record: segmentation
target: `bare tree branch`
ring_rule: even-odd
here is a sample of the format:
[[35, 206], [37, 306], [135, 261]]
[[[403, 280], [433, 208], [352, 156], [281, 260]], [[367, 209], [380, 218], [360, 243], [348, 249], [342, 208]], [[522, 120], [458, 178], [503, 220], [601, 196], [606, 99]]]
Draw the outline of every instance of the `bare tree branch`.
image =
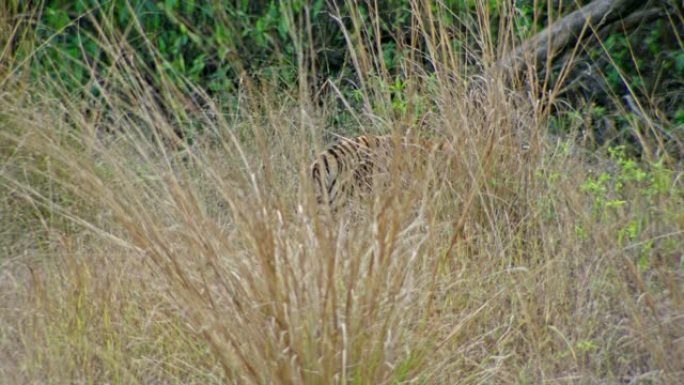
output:
[[[595, 32], [592, 36], [588, 37], [581, 43], [585, 49], [598, 41], [615, 32], [620, 31], [626, 33], [641, 26], [646, 25], [655, 20], [666, 17], [668, 13], [674, 12], [674, 10], [664, 7], [653, 7], [647, 9], [635, 11], [620, 21], [607, 25]], [[553, 66], [556, 70], [565, 66], [572, 57], [571, 53], [566, 51], [562, 57], [556, 60]], [[544, 72], [549, 69], [543, 69]]]
[[673, 11], [665, 6], [660, 7], [654, 7], [642, 10], [636, 11], [623, 19], [621, 23], [616, 23], [601, 29], [600, 34], [602, 35], [606, 35], [616, 31], [616, 30], [629, 31], [638, 27], [641, 25], [646, 24], [657, 19], [666, 17], [669, 12]]
[[536, 64], [556, 55], [564, 49], [579, 39], [582, 32], [587, 26], [591, 26], [596, 31], [628, 15], [648, 2], [641, 0], [596, 0], [561, 18], [525, 42], [502, 59], [499, 63], [501, 67], [510, 69], [516, 74], [521, 72], [531, 60]]

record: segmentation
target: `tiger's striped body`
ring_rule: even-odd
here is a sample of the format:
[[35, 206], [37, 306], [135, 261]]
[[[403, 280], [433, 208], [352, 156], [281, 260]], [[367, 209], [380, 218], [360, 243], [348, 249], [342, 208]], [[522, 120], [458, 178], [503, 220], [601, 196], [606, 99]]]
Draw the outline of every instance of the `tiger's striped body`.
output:
[[[311, 167], [311, 175], [314, 187], [315, 197], [319, 205], [328, 205], [334, 213], [346, 203], [349, 198], [363, 193], [368, 193], [373, 189], [374, 179], [381, 174], [387, 174], [388, 164], [394, 156], [406, 155], [413, 159], [416, 152], [428, 153], [434, 151], [443, 151], [451, 148], [448, 142], [436, 144], [426, 140], [411, 141], [405, 138], [394, 138], [390, 135], [377, 136], [373, 135], [364, 135], [356, 137], [341, 139], [317, 156]], [[398, 153], [397, 149], [403, 153]]]

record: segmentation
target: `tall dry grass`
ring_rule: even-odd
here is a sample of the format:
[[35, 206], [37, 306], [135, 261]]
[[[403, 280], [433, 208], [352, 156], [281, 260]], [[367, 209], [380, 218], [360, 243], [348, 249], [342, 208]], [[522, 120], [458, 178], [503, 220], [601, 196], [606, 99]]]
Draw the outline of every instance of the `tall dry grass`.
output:
[[[254, 383], [426, 383], [647, 383], [678, 384], [684, 377], [684, 301], [682, 279], [684, 201], [681, 173], [665, 164], [633, 164], [616, 150], [612, 157], [586, 154], [569, 139], [551, 139], [545, 132], [550, 92], [516, 93], [494, 63], [513, 36], [511, 18], [502, 21], [499, 46], [492, 42], [485, 5], [474, 19], [479, 45], [457, 53], [447, 42], [455, 36], [416, 3], [414, 41], [421, 41], [428, 56], [422, 59], [413, 51], [406, 57], [405, 93], [411, 107], [398, 118], [392, 111], [392, 96], [384, 85], [391, 80], [372, 36], [365, 35], [350, 3], [352, 24], [346, 33], [362, 96], [361, 106], [347, 111], [357, 120], [351, 130], [428, 136], [449, 141], [456, 151], [410, 160], [400, 151], [390, 162], [388, 183], [334, 217], [321, 214], [314, 201], [306, 167], [318, 149], [334, 99], [315, 104], [306, 88], [245, 84], [234, 107], [225, 110], [198, 90], [192, 99], [162, 77], [162, 94], [145, 80], [146, 70], [133, 60], [114, 60], [104, 79], [97, 78], [77, 96], [67, 93], [59, 80], [44, 78], [28, 85], [20, 70], [5, 71], [0, 103], [2, 129], [0, 264], [0, 384], [116, 383], [169, 384]], [[128, 51], [122, 39], [103, 33], [101, 46], [114, 58]], [[192, 145], [178, 139], [176, 132], [187, 125], [203, 128]], [[486, 76], [477, 81], [467, 76], [474, 58]], [[299, 80], [305, 84], [311, 75], [302, 59]], [[85, 91], [97, 87], [98, 97]]]

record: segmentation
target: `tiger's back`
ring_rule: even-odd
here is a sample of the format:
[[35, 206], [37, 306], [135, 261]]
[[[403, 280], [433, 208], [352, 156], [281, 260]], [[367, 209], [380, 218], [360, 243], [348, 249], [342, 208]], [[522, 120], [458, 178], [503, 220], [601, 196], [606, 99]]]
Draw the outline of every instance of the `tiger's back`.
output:
[[389, 149], [389, 136], [380, 136], [364, 135], [352, 138], [343, 138], [330, 146], [316, 157], [311, 166], [311, 175], [314, 187], [315, 197], [319, 205], [324, 204], [329, 206], [334, 210], [338, 209], [350, 197], [365, 189], [370, 191], [373, 170], [381, 153]]
[[442, 142], [434, 143], [428, 140], [409, 141], [405, 138], [398, 140], [390, 135], [363, 135], [358, 137], [344, 138], [330, 146], [316, 157], [311, 166], [311, 175], [316, 200], [319, 205], [327, 205], [334, 213], [347, 203], [350, 198], [372, 191], [374, 180], [380, 174], [387, 174], [388, 163], [393, 156], [397, 156], [397, 146], [411, 155], [415, 155], [417, 149], [423, 152], [441, 151], [450, 149], [448, 142]]

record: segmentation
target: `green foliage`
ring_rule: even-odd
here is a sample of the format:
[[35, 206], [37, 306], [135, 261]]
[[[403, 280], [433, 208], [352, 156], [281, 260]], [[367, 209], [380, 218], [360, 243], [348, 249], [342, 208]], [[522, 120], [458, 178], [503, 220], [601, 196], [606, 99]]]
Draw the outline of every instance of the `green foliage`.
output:
[[[619, 244], [624, 246], [637, 242], [639, 252], [636, 265], [643, 269], [648, 268], [650, 251], [653, 246], [653, 239], [642, 240], [643, 234], [649, 223], [654, 221], [655, 216], [670, 214], [653, 212], [651, 208], [670, 195], [675, 187], [674, 175], [672, 170], [666, 166], [663, 160], [648, 164], [637, 161], [627, 155], [625, 146], [616, 146], [608, 149], [611, 161], [615, 164], [615, 171], [603, 171], [595, 176], [590, 176], [580, 185], [580, 190], [588, 194], [593, 200], [593, 211], [598, 220], [609, 223], [614, 220], [615, 214], [620, 210], [627, 210], [630, 214], [630, 219], [626, 221], [617, 228], [615, 236]], [[586, 234], [579, 225], [576, 229], [578, 237], [583, 238]]]
[[[404, 80], [406, 64], [422, 60], [427, 73], [432, 70], [430, 62], [439, 62], [438, 58], [430, 58], [424, 34], [413, 35], [417, 24], [433, 21], [448, 34], [454, 52], [466, 52], [476, 58], [489, 48], [510, 37], [498, 30], [501, 21], [508, 17], [514, 18], [513, 33], [519, 39], [528, 38], [565, 14], [590, 1], [554, 2], [522, 0], [511, 3], [498, 0], [477, 1], [450, 0], [426, 7], [404, 0], [386, 0], [375, 2], [331, 2], [316, 0], [210, 2], [193, 0], [48, 0], [37, 5], [35, 49], [23, 54], [33, 59], [30, 69], [34, 79], [48, 76], [74, 91], [97, 93], [97, 89], [91, 85], [95, 78], [105, 78], [113, 65], [122, 61], [122, 56], [136, 58], [136, 65], [146, 70], [146, 80], [159, 89], [162, 76], [190, 95], [187, 84], [198, 87], [221, 100], [233, 100], [237, 86], [245, 74], [262, 82], [274, 82], [291, 86], [304, 78], [316, 93], [327, 80], [343, 78], [341, 92], [356, 108], [365, 102], [357, 77], [376, 77], [372, 86], [386, 97], [383, 107], [401, 115], [411, 110]], [[684, 77], [684, 50], [681, 46], [681, 26], [662, 19], [627, 32], [618, 29], [606, 35], [600, 44], [591, 43], [577, 53], [581, 59], [590, 58], [592, 73], [601, 74], [601, 83], [592, 78], [581, 98], [595, 105], [591, 113], [597, 119], [607, 118], [616, 121], [617, 135], [596, 135], [618, 138], [624, 143], [634, 139], [629, 128], [632, 122], [620, 118], [621, 97], [634, 93], [635, 98], [651, 98], [650, 103], [676, 126], [665, 128], [679, 136], [684, 119], [682, 84]], [[369, 73], [355, 74], [348, 52], [356, 49], [344, 36], [345, 29], [353, 41], [360, 41], [382, 65], [371, 63]], [[558, 127], [564, 126], [562, 113], [557, 115]], [[566, 84], [582, 84], [571, 77]], [[483, 17], [487, 18], [488, 28], [482, 27]], [[466, 75], [480, 70], [474, 65]]]
[[623, 192], [627, 187], [636, 188], [640, 191], [641, 195], [652, 198], [660, 194], [666, 194], [671, 187], [672, 171], [665, 166], [662, 160], [651, 164], [647, 170], [643, 164], [626, 155], [626, 147], [621, 145], [607, 149], [611, 160], [616, 164], [617, 170], [611, 173], [603, 171], [596, 176], [589, 176], [581, 186], [581, 190], [593, 196], [595, 206], [601, 212], [608, 208], [620, 207], [626, 203]]
[[[230, 91], [238, 80], [242, 68], [250, 74], [272, 75], [287, 82], [295, 81], [299, 54], [305, 55], [305, 59], [316, 63], [316, 79], [344, 74], [348, 47], [341, 28], [353, 31], [351, 18], [356, 18], [369, 42], [380, 40], [381, 55], [389, 72], [396, 75], [401, 72], [401, 63], [405, 53], [402, 47], [407, 46], [414, 11], [409, 0], [388, 0], [370, 4], [341, 3], [337, 5], [320, 0], [298, 1], [209, 2], [166, 0], [78, 0], [74, 1], [48, 0], [42, 6], [42, 12], [37, 24], [37, 41], [47, 43], [38, 52], [34, 76], [46, 73], [72, 85], [74, 90], [88, 81], [91, 73], [101, 71], [117, 59], [118, 52], [107, 52], [103, 47], [122, 38], [147, 67], [166, 76], [184, 78], [212, 92]], [[448, 1], [433, 10], [445, 29], [456, 32], [480, 7], [476, 1]], [[486, 5], [492, 21], [494, 40], [501, 1], [491, 0]], [[476, 36], [469, 36], [474, 44]]]
[[678, 109], [677, 109], [674, 115], [674, 120], [677, 125], [684, 125], [684, 108], [680, 108]]
[[[103, 1], [99, 0], [82, 0], [66, 2], [56, 0], [45, 2], [43, 16], [39, 21], [37, 40], [49, 42], [46, 48], [38, 52], [38, 60], [34, 67], [37, 75], [48, 73], [69, 83], [76, 89], [88, 81], [89, 67], [94, 66], [96, 72], [117, 59], [101, 49], [109, 38], [125, 36], [125, 41], [154, 73], [163, 73], [168, 76], [182, 78], [211, 91], [230, 90], [238, 77], [239, 65], [249, 71], [260, 71], [270, 66], [295, 65], [295, 44], [291, 39], [291, 21], [302, 24], [305, 12], [311, 21], [316, 21], [314, 34], [322, 43], [330, 38], [329, 23], [322, 23], [326, 18], [321, 15], [324, 2], [320, 0], [310, 2], [305, 9], [302, 2], [285, 2], [267, 1], [224, 4], [219, 2], [128, 0]], [[98, 26], [106, 26], [111, 30], [101, 31]], [[342, 41], [341, 36], [337, 36], [339, 46]]]

